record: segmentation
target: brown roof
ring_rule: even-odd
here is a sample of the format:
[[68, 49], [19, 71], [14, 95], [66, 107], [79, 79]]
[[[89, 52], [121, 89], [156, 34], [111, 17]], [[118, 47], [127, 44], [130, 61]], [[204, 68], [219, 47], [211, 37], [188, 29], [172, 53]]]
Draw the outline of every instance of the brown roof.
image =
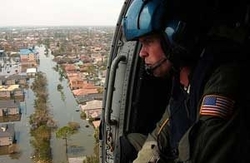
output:
[[0, 107], [8, 107], [9, 108], [14, 107], [18, 107], [18, 106], [17, 102], [16, 104], [14, 100], [0, 100]]
[[95, 128], [98, 128], [100, 125], [100, 120], [96, 121], [92, 121], [93, 124]]
[[68, 77], [69, 81], [85, 81], [83, 79], [78, 76], [74, 76], [72, 77]]
[[85, 88], [84, 89], [80, 89], [72, 90], [72, 94], [73, 92], [74, 96], [78, 96], [90, 94], [98, 93], [97, 88], [90, 89], [86, 88], [88, 89]]

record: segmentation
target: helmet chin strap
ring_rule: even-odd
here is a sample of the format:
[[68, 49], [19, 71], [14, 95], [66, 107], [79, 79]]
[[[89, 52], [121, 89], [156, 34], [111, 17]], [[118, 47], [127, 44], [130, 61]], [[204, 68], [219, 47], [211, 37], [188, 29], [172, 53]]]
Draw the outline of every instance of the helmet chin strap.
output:
[[161, 66], [167, 59], [166, 57], [165, 57], [161, 59], [152, 65], [145, 65], [145, 67], [146, 73], [153, 76], [153, 74], [154, 70]]

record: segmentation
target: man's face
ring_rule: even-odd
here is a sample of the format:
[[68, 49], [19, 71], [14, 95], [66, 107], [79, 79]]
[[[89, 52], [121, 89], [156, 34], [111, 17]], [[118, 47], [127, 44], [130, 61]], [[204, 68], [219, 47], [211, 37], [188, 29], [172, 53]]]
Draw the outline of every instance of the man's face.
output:
[[[153, 67], [162, 60], [166, 58], [166, 56], [163, 51], [161, 44], [161, 40], [159, 36], [157, 35], [148, 35], [150, 36], [146, 36], [139, 38], [139, 40], [142, 45], [142, 47], [140, 51], [140, 57], [144, 59], [147, 66]], [[172, 63], [168, 60], [167, 60], [163, 62], [157, 68], [153, 70], [153, 75], [156, 77], [164, 77], [170, 72], [172, 65]]]

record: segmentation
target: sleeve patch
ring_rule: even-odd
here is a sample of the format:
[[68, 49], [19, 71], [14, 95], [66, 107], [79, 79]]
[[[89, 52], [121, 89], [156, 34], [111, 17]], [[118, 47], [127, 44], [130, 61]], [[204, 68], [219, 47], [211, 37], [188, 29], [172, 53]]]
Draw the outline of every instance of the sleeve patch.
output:
[[200, 115], [205, 116], [213, 116], [220, 117], [224, 119], [228, 119], [232, 115], [233, 111], [233, 109], [235, 102], [231, 99], [230, 98], [216, 95], [207, 95], [203, 97], [202, 103], [200, 109]]

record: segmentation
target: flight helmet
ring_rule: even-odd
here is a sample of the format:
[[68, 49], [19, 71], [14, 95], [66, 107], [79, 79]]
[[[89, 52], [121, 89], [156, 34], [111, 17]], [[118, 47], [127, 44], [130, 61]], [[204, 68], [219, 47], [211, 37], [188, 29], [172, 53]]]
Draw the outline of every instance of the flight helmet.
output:
[[193, 3], [188, 4], [185, 0], [134, 0], [130, 6], [123, 20], [123, 30], [125, 38], [129, 41], [136, 40], [140, 37], [148, 35], [155, 33], [159, 33], [162, 38], [162, 47], [167, 57], [175, 66], [179, 66], [185, 62], [188, 63], [195, 58], [198, 56], [190, 55], [191, 51], [195, 44], [198, 43], [200, 30], [197, 25], [195, 18], [190, 19], [191, 15], [186, 14], [188, 13], [192, 14], [191, 9], [187, 10], [185, 7], [189, 6]]
[[238, 11], [232, 12], [231, 8], [233, 9], [235, 5], [233, 3], [229, 9], [223, 5], [225, 0], [215, 0], [211, 1], [207, 0], [193, 0], [189, 1], [185, 0], [134, 0], [131, 4], [126, 14], [123, 19], [122, 26], [123, 24], [123, 31], [125, 38], [129, 41], [136, 40], [140, 37], [155, 33], [159, 33], [162, 37], [162, 47], [167, 57], [177, 69], [180, 66], [194, 63], [200, 57], [202, 49], [211, 28], [213, 26], [217, 23], [234, 24], [234, 20], [238, 20]]

